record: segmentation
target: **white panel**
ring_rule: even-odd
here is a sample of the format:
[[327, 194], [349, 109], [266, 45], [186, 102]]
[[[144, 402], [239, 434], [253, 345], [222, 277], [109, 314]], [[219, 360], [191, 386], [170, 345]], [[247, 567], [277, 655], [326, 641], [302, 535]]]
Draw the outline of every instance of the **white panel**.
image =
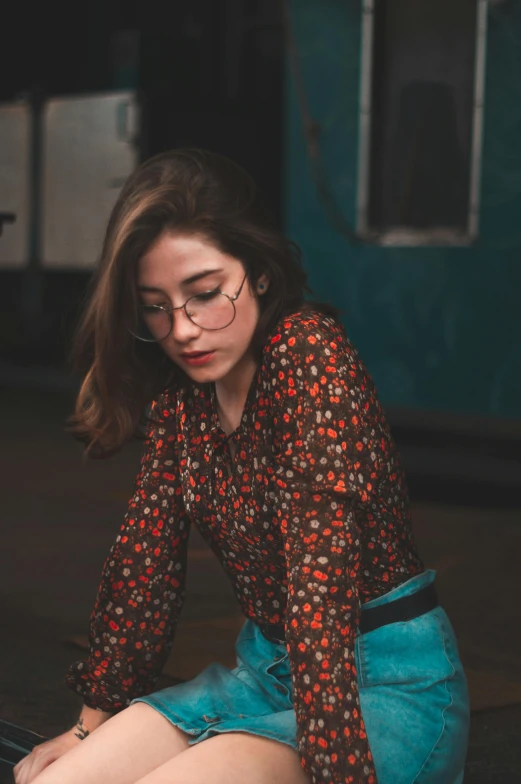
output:
[[30, 112], [26, 104], [2, 104], [0, 108], [0, 212], [11, 212], [16, 214], [16, 222], [12, 224], [4, 224], [3, 233], [0, 239], [0, 268], [14, 268], [26, 266], [28, 259], [29, 246], [30, 178]]
[[44, 164], [42, 190], [42, 261], [45, 268], [91, 268], [98, 259], [108, 218], [124, 181], [137, 165], [136, 139], [138, 134], [139, 114], [135, 94], [130, 92], [113, 93], [51, 100], [46, 106], [44, 118]]

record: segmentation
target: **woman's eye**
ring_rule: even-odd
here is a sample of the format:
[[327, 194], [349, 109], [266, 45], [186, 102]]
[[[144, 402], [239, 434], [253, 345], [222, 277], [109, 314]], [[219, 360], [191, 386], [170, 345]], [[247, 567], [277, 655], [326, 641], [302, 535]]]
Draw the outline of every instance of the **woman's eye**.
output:
[[212, 299], [221, 294], [220, 290], [217, 289], [205, 292], [196, 295], [193, 297], [199, 301], [208, 301]]

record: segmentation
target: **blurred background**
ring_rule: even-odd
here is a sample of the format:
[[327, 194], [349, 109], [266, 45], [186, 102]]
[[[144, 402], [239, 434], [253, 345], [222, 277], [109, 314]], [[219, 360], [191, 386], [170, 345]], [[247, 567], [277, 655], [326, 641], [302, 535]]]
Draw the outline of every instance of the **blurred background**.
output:
[[[439, 593], [457, 631], [471, 689], [473, 716], [466, 782], [513, 782], [521, 779], [521, 498], [521, 2], [514, 0], [206, 0], [129, 2], [91, 0], [88, 5], [20, 2], [3, 9], [0, 30], [0, 424], [1, 431], [0, 716], [47, 736], [63, 731], [76, 717], [79, 702], [62, 684], [67, 664], [85, 655], [87, 624], [103, 561], [122, 521], [140, 455], [135, 443], [108, 461], [88, 462], [64, 428], [78, 384], [67, 363], [71, 336], [99, 255], [105, 223], [124, 180], [141, 160], [177, 145], [199, 145], [230, 156], [251, 171], [270, 200], [281, 228], [300, 245], [314, 294], [341, 307], [344, 324], [374, 378], [408, 471], [418, 541], [427, 566], [438, 570]], [[242, 619], [220, 568], [196, 533], [192, 536], [187, 604], [162, 684], [191, 677], [211, 659], [233, 664], [233, 643]]]

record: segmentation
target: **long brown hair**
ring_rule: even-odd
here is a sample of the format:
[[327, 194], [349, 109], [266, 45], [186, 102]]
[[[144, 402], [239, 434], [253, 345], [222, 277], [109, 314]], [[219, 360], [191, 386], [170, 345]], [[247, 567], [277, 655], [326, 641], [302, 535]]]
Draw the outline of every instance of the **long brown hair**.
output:
[[284, 237], [276, 227], [253, 180], [242, 168], [221, 155], [197, 149], [178, 149], [155, 156], [144, 163], [129, 177], [110, 216], [98, 269], [93, 279], [88, 301], [75, 336], [73, 356], [76, 367], [84, 378], [78, 395], [71, 430], [86, 443], [90, 456], [106, 456], [116, 451], [136, 432], [143, 420], [147, 404], [160, 393], [187, 378], [156, 344], [142, 344], [128, 332], [136, 306], [135, 278], [138, 261], [164, 231], [200, 235], [221, 251], [241, 260], [252, 286], [263, 272], [271, 281], [266, 294], [259, 299], [261, 313], [253, 344], [257, 350], [280, 319], [302, 306], [307, 286], [298, 248]]

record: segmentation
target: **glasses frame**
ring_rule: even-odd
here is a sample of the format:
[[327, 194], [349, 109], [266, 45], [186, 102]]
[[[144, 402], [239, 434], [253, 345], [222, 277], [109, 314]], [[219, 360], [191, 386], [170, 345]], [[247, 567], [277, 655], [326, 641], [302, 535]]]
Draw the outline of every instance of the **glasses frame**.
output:
[[[165, 336], [160, 339], [151, 339], [143, 338], [137, 335], [129, 329], [131, 335], [142, 342], [151, 343], [159, 343], [169, 337], [173, 329], [174, 323], [173, 313], [176, 311], [183, 309], [188, 319], [197, 327], [206, 331], [219, 331], [229, 326], [235, 320], [236, 314], [236, 310], [235, 303], [240, 295], [248, 275], [248, 273], [246, 273], [239, 288], [235, 294], [231, 296], [220, 290], [211, 289], [192, 296], [187, 299], [183, 305], [175, 307], [166, 307], [163, 305], [152, 305], [146, 306], [165, 312], [168, 317], [170, 324], [170, 328]], [[214, 328], [208, 328], [202, 327], [193, 320], [186, 307], [190, 301], [210, 293], [217, 293], [223, 295], [231, 302], [233, 309], [233, 316], [229, 323], [222, 327]]]

